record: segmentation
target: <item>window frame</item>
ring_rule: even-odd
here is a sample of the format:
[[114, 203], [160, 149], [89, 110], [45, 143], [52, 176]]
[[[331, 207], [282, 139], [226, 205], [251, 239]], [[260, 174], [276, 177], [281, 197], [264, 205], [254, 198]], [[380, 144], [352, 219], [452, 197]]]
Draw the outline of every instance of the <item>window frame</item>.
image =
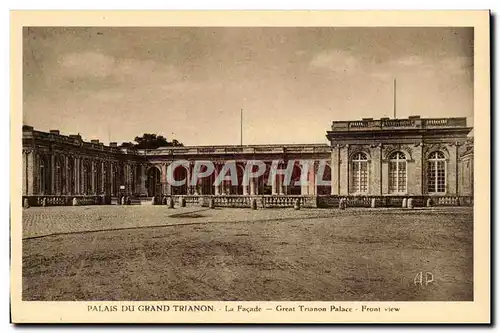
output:
[[[370, 159], [367, 153], [359, 151], [351, 155], [350, 162], [350, 175], [351, 173], [350, 181], [349, 192], [354, 195], [368, 195], [370, 188], [370, 180], [369, 163]], [[366, 191], [361, 191], [361, 166], [363, 162], [366, 166]], [[354, 174], [354, 164], [357, 163], [359, 167], [357, 175]], [[358, 186], [355, 190], [353, 187], [355, 176], [357, 177]], [[362, 155], [366, 159], [361, 159], [358, 157]]]
[[[425, 185], [426, 183], [426, 194], [431, 195], [439, 196], [446, 195], [448, 191], [448, 184], [447, 173], [448, 161], [446, 157], [445, 153], [439, 150], [435, 150], [428, 154], [426, 161], [426, 175], [425, 173], [426, 180]], [[437, 192], [438, 184], [438, 178], [437, 176], [438, 170], [437, 166], [439, 162], [444, 162], [444, 192]], [[435, 182], [434, 187], [436, 191], [432, 192], [429, 191], [429, 165], [430, 161], [434, 163], [435, 171]], [[440, 152], [443, 157], [441, 158], [430, 158], [434, 154], [439, 154]]]
[[[399, 151], [394, 151], [389, 154], [388, 163], [388, 195], [406, 195], [408, 192], [408, 160], [406, 155], [404, 152], [397, 150]], [[400, 171], [399, 164], [403, 162], [404, 160], [405, 168], [404, 172], [405, 178], [404, 187], [404, 191], [399, 191], [400, 184], [399, 181], [399, 173]], [[391, 191], [391, 183], [392, 179], [391, 174], [391, 166], [394, 162], [396, 165], [396, 171], [395, 169], [396, 177], [396, 186], [395, 184], [396, 191]], [[401, 154], [404, 158], [402, 159], [398, 158]], [[395, 160], [393, 157], [395, 154], [397, 157]]]

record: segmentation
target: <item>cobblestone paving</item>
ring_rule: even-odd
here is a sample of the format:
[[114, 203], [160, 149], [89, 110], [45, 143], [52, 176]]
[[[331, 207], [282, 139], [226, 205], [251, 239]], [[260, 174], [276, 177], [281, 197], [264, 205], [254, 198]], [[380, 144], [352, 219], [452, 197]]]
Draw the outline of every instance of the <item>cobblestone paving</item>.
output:
[[[302, 220], [309, 218], [325, 218], [352, 214], [356, 215], [379, 214], [392, 214], [399, 209], [372, 209], [362, 208], [343, 211], [336, 209], [304, 209], [297, 211], [293, 209], [267, 209], [259, 210], [228, 208], [209, 209], [195, 206], [182, 208], [169, 209], [165, 206], [140, 205], [134, 206], [110, 206], [91, 206], [35, 207], [23, 210], [22, 214], [23, 220], [23, 238], [29, 238], [55, 234], [107, 230], [162, 226], [181, 224], [198, 224], [220, 222], [256, 222], [260, 221], [297, 219]], [[400, 209], [400, 214], [408, 214], [437, 212], [441, 214], [451, 213], [450, 209], [441, 208], [423, 209], [413, 211]], [[453, 208], [457, 209], [468, 209], [466, 208]]]

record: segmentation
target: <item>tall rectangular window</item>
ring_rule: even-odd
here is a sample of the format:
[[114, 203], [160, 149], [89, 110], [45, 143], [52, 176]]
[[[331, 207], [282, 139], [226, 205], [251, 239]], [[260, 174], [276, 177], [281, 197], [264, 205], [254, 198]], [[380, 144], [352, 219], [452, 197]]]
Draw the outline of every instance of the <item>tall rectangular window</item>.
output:
[[430, 154], [428, 159], [427, 166], [427, 189], [428, 193], [446, 193], [446, 160], [444, 154], [441, 152], [437, 151]]
[[406, 164], [406, 158], [404, 154], [400, 152], [396, 152], [391, 154], [389, 164], [389, 193], [406, 193], [406, 179], [407, 175]]
[[352, 176], [351, 181], [351, 193], [366, 193], [368, 190], [368, 159], [365, 153], [358, 153], [354, 155], [351, 161], [351, 171]]

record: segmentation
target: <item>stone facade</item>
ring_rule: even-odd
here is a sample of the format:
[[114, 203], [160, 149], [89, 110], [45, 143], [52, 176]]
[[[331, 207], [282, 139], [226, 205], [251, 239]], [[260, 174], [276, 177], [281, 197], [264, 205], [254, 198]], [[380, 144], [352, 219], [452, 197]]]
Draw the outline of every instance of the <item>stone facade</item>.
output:
[[[85, 143], [79, 135], [62, 135], [55, 129], [48, 133], [34, 130], [31, 126], [23, 126], [23, 196], [118, 196], [122, 194], [138, 197], [148, 197], [162, 195], [228, 195], [255, 196], [259, 195], [292, 196], [431, 196], [473, 196], [473, 142], [467, 136], [471, 129], [467, 127], [465, 118], [422, 119], [416, 116], [406, 119], [389, 119], [333, 122], [331, 129], [327, 134], [330, 144], [214, 146], [167, 147], [150, 150], [141, 150], [113, 143], [107, 146], [97, 140]], [[267, 173], [245, 185], [240, 184], [245, 165], [248, 160], [261, 160], [269, 167], [273, 161], [279, 161], [279, 169], [287, 168], [288, 161], [306, 161], [312, 165], [307, 172], [308, 185], [285, 186], [281, 175], [270, 185], [266, 184]], [[180, 159], [188, 162], [175, 170], [174, 179], [191, 179], [195, 161], [208, 160], [215, 164], [215, 173], [210, 178], [200, 179], [194, 187], [189, 184], [178, 187], [171, 186], [167, 180], [167, 167]], [[234, 187], [225, 181], [219, 186], [214, 186], [213, 181], [228, 160], [236, 163], [240, 185]], [[302, 175], [302, 166], [297, 162], [293, 167], [293, 181]], [[322, 184], [317, 177], [324, 171]]]
[[[332, 195], [411, 196], [446, 195], [450, 196], [463, 195], [473, 195], [472, 184], [473, 146], [472, 139], [467, 136], [472, 128], [466, 127], [466, 118], [423, 119], [419, 117], [411, 117], [407, 119], [364, 119], [360, 121], [334, 122], [327, 136], [331, 143]], [[367, 166], [358, 167], [354, 159], [360, 156], [367, 159], [361, 163]], [[367, 186], [359, 186], [360, 182], [366, 182]]]

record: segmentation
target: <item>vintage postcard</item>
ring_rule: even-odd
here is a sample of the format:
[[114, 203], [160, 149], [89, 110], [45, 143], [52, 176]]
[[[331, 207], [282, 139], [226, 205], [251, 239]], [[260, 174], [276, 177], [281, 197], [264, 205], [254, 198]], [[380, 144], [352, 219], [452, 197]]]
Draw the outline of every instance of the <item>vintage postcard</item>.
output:
[[489, 11], [240, 11], [12, 11], [11, 16], [11, 80], [12, 84], [11, 137], [11, 311], [13, 323], [490, 323], [490, 106]]

